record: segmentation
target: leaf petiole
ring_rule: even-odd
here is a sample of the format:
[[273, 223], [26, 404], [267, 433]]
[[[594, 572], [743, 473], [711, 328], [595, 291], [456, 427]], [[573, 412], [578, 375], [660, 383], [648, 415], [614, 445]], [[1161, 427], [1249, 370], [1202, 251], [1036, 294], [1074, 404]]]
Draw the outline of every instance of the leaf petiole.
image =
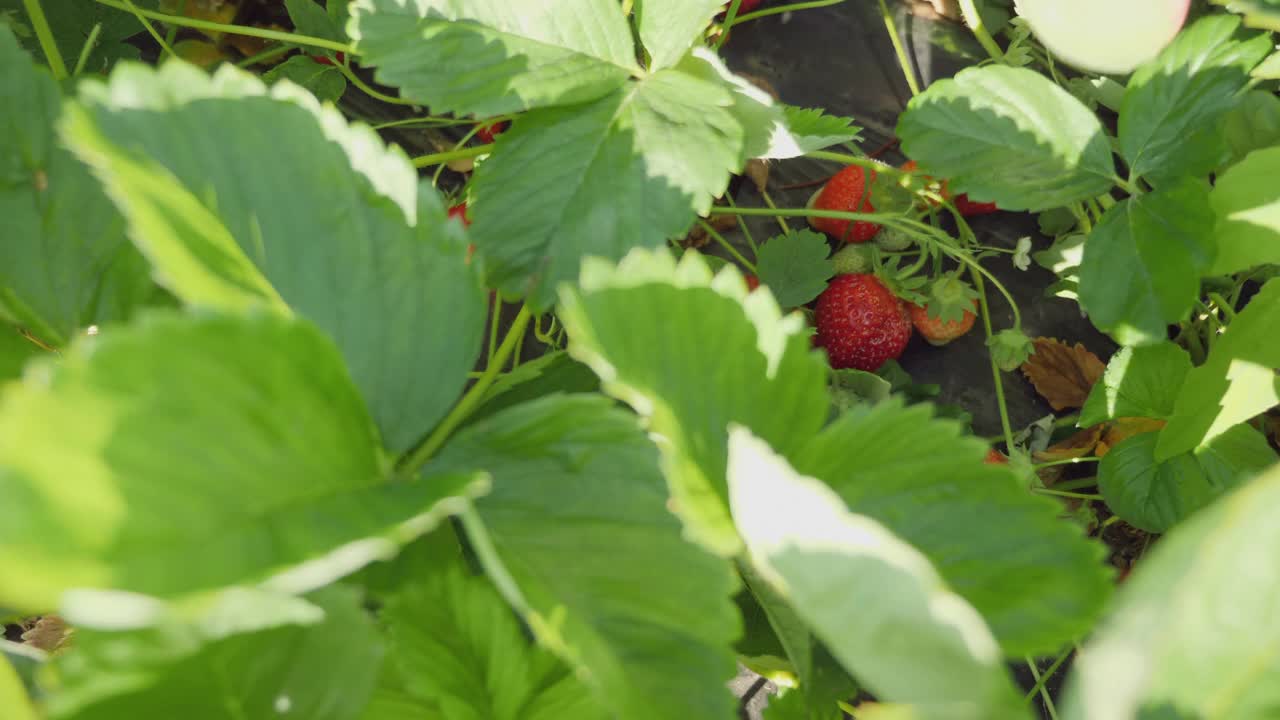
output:
[[42, 7], [40, 0], [24, 0], [24, 5], [34, 31], [51, 69], [55, 80], [62, 81], [68, 77], [67, 69], [53, 36], [52, 31]]
[[[286, 32], [254, 27], [214, 22], [189, 18], [138, 8], [131, 9], [126, 3], [115, 0], [92, 0], [98, 4], [135, 14], [153, 20], [178, 26], [253, 37], [327, 49], [348, 54], [355, 54], [355, 49], [352, 45], [321, 38]], [[38, 0], [23, 0], [29, 4], [38, 4]]]

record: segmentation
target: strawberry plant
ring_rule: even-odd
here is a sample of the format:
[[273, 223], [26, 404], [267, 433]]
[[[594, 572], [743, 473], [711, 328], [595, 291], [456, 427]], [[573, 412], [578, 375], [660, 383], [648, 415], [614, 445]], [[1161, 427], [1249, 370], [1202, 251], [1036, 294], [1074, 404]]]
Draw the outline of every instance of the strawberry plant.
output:
[[[161, 717], [330, 720], [755, 718], [762, 681], [774, 683], [763, 718], [1269, 718], [1275, 716], [1279, 526], [1280, 342], [1280, 12], [1273, 2], [1062, 3], [996, 0], [928, 4], [690, 0], [285, 0], [0, 0], [0, 616], [0, 708], [8, 719], [88, 720]], [[734, 72], [722, 51], [821, 12], [879, 33], [911, 96], [886, 126], [872, 110], [787, 105], [769, 77]], [[921, 82], [902, 25], [911, 6], [968, 61], [951, 76]], [[1044, 319], [1063, 306], [1099, 332], [1073, 338]], [[970, 357], [982, 365], [976, 382], [908, 369], [959, 368]], [[1011, 398], [1036, 395], [1039, 420], [1011, 411]]]

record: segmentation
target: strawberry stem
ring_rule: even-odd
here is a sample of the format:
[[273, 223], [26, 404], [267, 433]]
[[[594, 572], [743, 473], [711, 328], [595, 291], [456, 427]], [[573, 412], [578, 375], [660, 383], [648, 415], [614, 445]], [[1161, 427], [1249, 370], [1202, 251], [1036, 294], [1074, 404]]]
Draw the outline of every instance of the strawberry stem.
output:
[[[988, 354], [989, 363], [993, 378], [997, 403], [1006, 449], [1011, 452], [1015, 445], [1003, 387], [1003, 377], [995, 358], [994, 351], [989, 349]], [[971, 274], [979, 296], [979, 309], [985, 336], [989, 342], [993, 336], [989, 307], [982, 276], [971, 268]]]
[[67, 68], [53, 37], [52, 31], [41, 4], [40, 0], [24, 0], [24, 5], [42, 50], [52, 71], [55, 80], [62, 81], [68, 77]]
[[882, 18], [888, 33], [906, 82], [913, 97], [921, 93], [913, 65], [908, 57], [897, 30], [896, 23], [892, 13], [884, 0], [878, 0]]
[[782, 14], [788, 12], [825, 7], [842, 3], [845, 0], [814, 0], [807, 2], [801, 2], [758, 10], [736, 18], [731, 24], [726, 22], [723, 26], [726, 31], [731, 27], [753, 20], [772, 15]]
[[698, 222], [705, 232], [719, 244], [736, 260], [746, 269], [752, 274], [758, 276], [758, 272], [754, 263], [749, 261], [733, 247], [731, 243], [725, 238], [709, 223], [699, 218]]
[[997, 62], [1002, 62], [1005, 54], [987, 30], [973, 0], [958, 0], [965, 21], [979, 42], [989, 54], [991, 58]]
[[398, 464], [398, 472], [401, 477], [409, 478], [430, 460], [457, 427], [479, 407], [488, 389], [502, 373], [501, 370], [514, 351], [529, 323], [532, 313], [526, 304], [521, 309], [509, 328], [491, 362], [487, 364], [482, 374], [449, 413], [436, 427], [421, 444], [404, 456]]
[[[182, 27], [253, 37], [327, 49], [350, 54], [356, 53], [352, 45], [322, 38], [261, 28], [214, 22], [179, 16], [138, 8], [131, 9], [126, 3], [115, 0], [92, 0], [98, 4], [133, 13], [149, 19]], [[38, 0], [25, 0], [29, 4], [38, 4]]]
[[488, 154], [493, 150], [493, 144], [484, 145], [458, 149], [416, 157], [412, 161], [414, 167], [421, 168], [458, 159], [472, 158]]

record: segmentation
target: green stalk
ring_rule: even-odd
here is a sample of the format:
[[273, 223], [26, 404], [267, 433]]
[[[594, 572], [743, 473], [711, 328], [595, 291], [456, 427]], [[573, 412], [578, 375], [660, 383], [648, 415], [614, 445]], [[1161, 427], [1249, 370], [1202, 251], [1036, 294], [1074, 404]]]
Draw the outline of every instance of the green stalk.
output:
[[500, 372], [517, 345], [519, 337], [523, 335], [531, 317], [531, 312], [527, 305], [522, 307], [509, 329], [491, 363], [485, 369], [482, 375], [424, 441], [399, 462], [399, 475], [410, 477], [429, 461], [459, 425], [478, 408], [486, 392], [502, 373]]
[[[777, 208], [771, 197], [767, 191], [761, 191], [762, 198], [768, 208], [776, 210]], [[785, 234], [790, 232], [790, 228], [783, 216], [776, 216], [776, 219], [780, 227], [781, 231]]]
[[243, 68], [247, 68], [257, 64], [291, 52], [294, 48], [284, 45], [277, 45], [245, 58], [235, 63], [237, 67]]
[[1054, 490], [1043, 488], [1032, 488], [1031, 491], [1038, 494], [1076, 499], [1089, 500], [1104, 500], [1103, 496], [1099, 494], [1089, 494]]
[[[1095, 462], [1099, 462], [1101, 458], [1091, 457], [1082, 457], [1078, 458], [1071, 458], [1046, 462], [1042, 463], [1033, 464], [1033, 469], [1041, 469], [1055, 466]], [[1072, 489], [1065, 487], [1061, 487], [1054, 485], [1060, 489]]]
[[79, 76], [83, 70], [93, 50], [97, 43], [102, 27], [102, 23], [95, 23], [79, 54], [76, 64], [72, 72], [72, 77]]
[[458, 516], [460, 521], [481, 566], [499, 592], [507, 602], [517, 613], [526, 618], [531, 614], [531, 609], [521, 590], [497, 552], [486, 527], [472, 505], [468, 503], [466, 507]]
[[805, 157], [822, 160], [828, 160], [845, 164], [858, 166], [878, 172], [883, 172], [897, 176], [906, 176], [911, 174], [892, 166], [867, 157], [862, 157], [854, 155], [827, 151], [813, 151], [805, 154]]
[[920, 88], [912, 65], [899, 36], [893, 15], [884, 0], [878, 0], [882, 18], [889, 35], [907, 84], [913, 97], [920, 93]]
[[[758, 258], [759, 248], [743, 216], [739, 215], [736, 217], [739, 227], [752, 251], [754, 257]], [[726, 192], [724, 196], [727, 203], [730, 207], [737, 207], [733, 199], [732, 194]]]
[[40, 0], [24, 0], [24, 5], [42, 50], [48, 62], [55, 80], [62, 81], [68, 77], [67, 68], [54, 39]]
[[431, 154], [417, 157], [412, 160], [414, 167], [421, 168], [458, 159], [472, 158], [488, 154], [492, 151], [493, 144], [484, 145]]
[[[166, 35], [166, 40], [169, 45], [173, 45], [176, 39], [179, 29], [176, 25], [169, 25]], [[185, 16], [185, 12], [187, 4], [187, 0], [180, 0], [175, 13], [181, 16]]]
[[343, 62], [333, 64], [344, 76], [350, 82], [363, 92], [373, 98], [385, 103], [406, 106], [416, 106], [417, 103], [401, 98], [382, 93], [366, 83], [349, 67], [349, 57], [345, 56]]
[[749, 261], [743, 256], [718, 232], [710, 224], [700, 218], [698, 221], [703, 229], [735, 259], [746, 269], [752, 274], [758, 276], [758, 272], [755, 265]]
[[[464, 148], [469, 141], [476, 135], [482, 126], [480, 123], [475, 123], [454, 146], [454, 151]], [[444, 170], [448, 166], [444, 163], [440, 163], [437, 167], [432, 177], [431, 183], [432, 187], [437, 187], [440, 178]]]
[[1042, 677], [1032, 657], [1025, 655], [1025, 659], [1038, 688], [1043, 703], [1051, 719], [1052, 720], [1057, 720], [1057, 716], [1053, 701], [1044, 685], [1049, 675], [1047, 673]]
[[[813, 0], [808, 2], [801, 2], [758, 10], [735, 19], [733, 26], [764, 17], [795, 11], [825, 7], [842, 3], [845, 0]], [[725, 25], [726, 31], [729, 26]]]
[[987, 30], [973, 0], [959, 0], [959, 4], [966, 23], [974, 34], [976, 38], [988, 53], [992, 59], [998, 62], [1002, 62], [1004, 58], [1004, 53]]
[[726, 41], [729, 34], [729, 30], [734, 24], [741, 4], [741, 0], [732, 0], [726, 12], [725, 19], [722, 24], [720, 34], [715, 44], [715, 48], [718, 52]]
[[490, 319], [490, 327], [488, 347], [486, 361], [486, 369], [493, 364], [498, 342], [497, 338], [503, 304], [501, 298], [495, 295], [491, 306]]
[[140, 9], [130, 0], [123, 0], [123, 3], [126, 7], [127, 11], [134, 15], [166, 54], [170, 57], [177, 57], [170, 44], [159, 33], [147, 18], [142, 15]]
[[[1015, 445], [1011, 423], [1009, 419], [1006, 400], [1003, 385], [1003, 377], [992, 353], [988, 350], [988, 359], [993, 378], [995, 391], [1002, 429], [1007, 450], [1012, 451]], [[993, 336], [992, 324], [990, 318], [989, 306], [982, 277], [971, 268], [971, 275], [974, 281], [979, 297], [979, 304], [980, 316], [986, 338], [989, 342]]]
[[[352, 55], [355, 51], [352, 45], [321, 38], [261, 28], [214, 22], [184, 17], [148, 10], [135, 8], [137, 15], [161, 22], [189, 28], [260, 38], [331, 50]], [[133, 12], [126, 3], [115, 0], [92, 0], [98, 4], [124, 11]], [[39, 0], [23, 0], [29, 4]]]

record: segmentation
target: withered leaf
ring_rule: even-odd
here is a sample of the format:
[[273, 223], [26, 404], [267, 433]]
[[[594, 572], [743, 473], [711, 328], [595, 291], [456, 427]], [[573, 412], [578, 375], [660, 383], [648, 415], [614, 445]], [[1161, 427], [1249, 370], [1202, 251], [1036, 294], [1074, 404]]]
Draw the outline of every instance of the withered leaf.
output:
[[1079, 431], [1067, 438], [1043, 450], [1033, 453], [1034, 459], [1038, 462], [1051, 462], [1085, 457], [1094, 451], [1103, 437], [1106, 425], [1096, 425]]
[[1165, 426], [1166, 420], [1141, 417], [1123, 417], [1106, 424], [1106, 430], [1096, 449], [1096, 455], [1103, 458], [1109, 450], [1127, 438], [1140, 434], [1150, 432], [1156, 432]]
[[1078, 342], [1073, 347], [1056, 339], [1040, 337], [1033, 340], [1035, 352], [1021, 367], [1022, 372], [1033, 385], [1039, 394], [1044, 397], [1055, 410], [1082, 407], [1092, 387], [1101, 378], [1106, 365], [1095, 355]]

